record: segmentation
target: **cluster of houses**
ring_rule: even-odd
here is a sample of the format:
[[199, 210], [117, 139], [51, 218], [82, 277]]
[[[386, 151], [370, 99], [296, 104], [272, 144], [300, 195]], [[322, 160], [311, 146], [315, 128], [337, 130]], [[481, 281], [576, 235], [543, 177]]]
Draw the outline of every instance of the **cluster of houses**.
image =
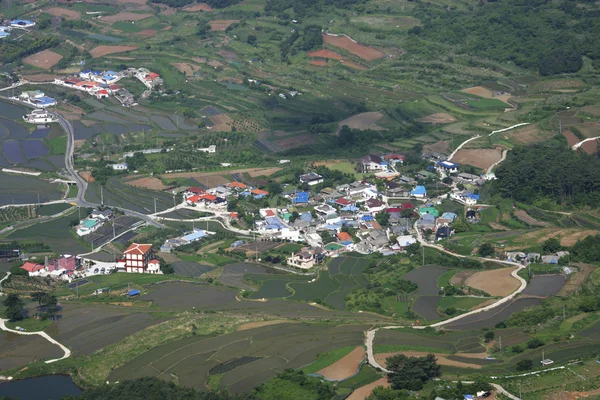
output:
[[84, 236], [89, 234], [95, 231], [101, 227], [106, 221], [110, 220], [114, 216], [112, 210], [108, 208], [101, 210], [94, 210], [84, 219], [80, 221], [79, 225], [76, 226], [76, 233], [80, 236]]
[[558, 264], [560, 259], [569, 255], [569, 251], [559, 251], [552, 254], [544, 255], [534, 252], [530, 253], [518, 252], [506, 252], [505, 256], [508, 261], [517, 262], [535, 263], [552, 264]]
[[47, 277], [51, 277], [59, 279], [69, 280], [80, 265], [80, 258], [73, 255], [63, 255], [57, 258], [49, 259], [46, 256], [44, 263], [42, 264], [29, 261], [25, 262], [20, 268], [28, 272], [28, 276]]
[[162, 252], [169, 253], [178, 247], [189, 244], [196, 241], [200, 240], [208, 236], [216, 234], [214, 232], [195, 228], [190, 232], [186, 233], [186, 234], [176, 238], [171, 238], [166, 240], [162, 246], [161, 244], [160, 251]]
[[38, 90], [32, 91], [24, 91], [19, 95], [15, 97], [11, 97], [11, 99], [20, 101], [31, 105], [35, 107], [43, 109], [58, 104], [54, 98], [46, 96], [45, 93]]

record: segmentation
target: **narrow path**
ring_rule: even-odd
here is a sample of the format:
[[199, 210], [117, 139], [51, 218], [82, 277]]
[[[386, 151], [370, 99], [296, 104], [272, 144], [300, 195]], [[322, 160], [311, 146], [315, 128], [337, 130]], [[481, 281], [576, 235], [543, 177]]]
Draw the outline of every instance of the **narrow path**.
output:
[[[71, 356], [71, 352], [68, 348], [51, 337], [47, 333], [42, 331], [36, 332], [25, 332], [12, 329], [6, 326], [7, 319], [0, 318], [0, 329], [9, 332], [15, 333], [21, 335], [37, 335], [41, 336], [47, 340], [51, 343], [56, 345], [60, 347], [64, 351], [64, 355], [60, 358], [45, 361], [47, 364], [62, 360], [67, 358]], [[10, 276], [10, 272], [7, 272], [7, 274], [1, 281], [0, 279], [0, 284]]]
[[481, 137], [480, 135], [476, 135], [476, 136], [470, 138], [461, 143], [449, 156], [446, 160], [451, 161], [458, 151], [469, 142], [479, 138]]
[[486, 174], [490, 174], [494, 168], [505, 160], [508, 152], [507, 148], [502, 151], [501, 159], [494, 163], [495, 164], [490, 165], [486, 171]]
[[522, 400], [517, 396], [513, 395], [507, 391], [501, 386], [497, 384], [491, 383], [491, 384], [497, 392], [504, 395], [508, 397], [512, 400]]
[[529, 125], [529, 123], [520, 123], [509, 127], [498, 130], [493, 131], [487, 136], [491, 136], [495, 134], [495, 133], [499, 133], [513, 129], [519, 127], [527, 125]]
[[596, 136], [598, 137], [587, 138], [573, 145], [572, 148], [573, 150], [577, 150], [579, 148], [585, 143], [589, 141], [591, 141], [595, 140], [600, 139], [600, 136]]

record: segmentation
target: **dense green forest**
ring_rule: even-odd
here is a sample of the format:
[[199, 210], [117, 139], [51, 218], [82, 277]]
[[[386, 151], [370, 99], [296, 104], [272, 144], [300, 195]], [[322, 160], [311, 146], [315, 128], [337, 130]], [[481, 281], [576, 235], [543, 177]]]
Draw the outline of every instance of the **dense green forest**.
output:
[[542, 206], [550, 206], [558, 204], [565, 206], [600, 206], [600, 158], [568, 150], [558, 146], [533, 145], [535, 146], [516, 147], [508, 154], [506, 161], [501, 164], [496, 171], [497, 180], [493, 182], [492, 187], [493, 192], [520, 202]]
[[521, 67], [529, 69], [538, 69], [542, 75], [577, 71], [582, 65], [581, 54], [600, 61], [600, 50], [596, 44], [600, 33], [600, 11], [595, 1], [589, 0], [518, 0], [482, 1], [477, 5], [465, 11], [439, 6], [426, 2], [420, 2], [415, 12], [415, 16], [422, 20], [423, 26], [410, 31], [417, 37], [453, 45], [461, 53], [488, 58], [502, 62], [511, 61]]

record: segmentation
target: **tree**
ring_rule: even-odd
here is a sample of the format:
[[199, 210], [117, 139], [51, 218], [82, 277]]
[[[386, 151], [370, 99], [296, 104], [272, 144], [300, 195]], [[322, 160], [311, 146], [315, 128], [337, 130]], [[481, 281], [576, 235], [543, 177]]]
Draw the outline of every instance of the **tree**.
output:
[[527, 347], [530, 349], [534, 349], [540, 347], [544, 345], [544, 343], [541, 339], [537, 338], [531, 338], [527, 343]]
[[550, 238], [545, 241], [544, 241], [542, 245], [542, 249], [545, 254], [555, 253], [558, 251], [560, 251], [561, 247], [560, 240], [557, 238]]
[[532, 369], [533, 367], [533, 361], [530, 359], [524, 359], [517, 362], [516, 367], [517, 371], [527, 371]]
[[377, 213], [375, 217], [376, 221], [383, 227], [385, 227], [389, 226], [389, 215], [386, 211], [382, 211], [378, 213]]
[[404, 249], [407, 254], [407, 255], [412, 256], [420, 253], [420, 248], [421, 246], [419, 242], [416, 242], [405, 247], [405, 249]]
[[182, 113], [184, 117], [189, 118], [193, 118], [195, 117], [195, 113], [194, 109], [190, 108], [186, 108]]
[[441, 367], [437, 364], [437, 360], [433, 354], [429, 354], [424, 357], [410, 357], [400, 354], [386, 359], [386, 368], [391, 371], [390, 378], [393, 389], [419, 390], [422, 389], [424, 383], [441, 375]]
[[46, 292], [34, 292], [30, 295], [33, 301], [37, 301], [38, 303], [38, 307], [41, 307], [42, 305], [42, 301], [46, 295]]
[[370, 396], [365, 400], [402, 400], [410, 398], [409, 392], [405, 390], [400, 390], [400, 391], [389, 388], [384, 388], [383, 386], [379, 386], [374, 388]]
[[7, 319], [12, 322], [22, 320], [24, 315], [23, 308], [24, 304], [18, 295], [14, 294], [9, 294], [2, 304], [6, 307], [4, 315]]
[[266, 189], [269, 193], [271, 195], [277, 195], [283, 192], [283, 188], [282, 188], [281, 184], [275, 181], [273, 181], [268, 183]]
[[487, 343], [491, 342], [494, 339], [495, 335], [493, 331], [487, 331], [484, 335], [484, 342]]
[[494, 255], [495, 255], [495, 250], [493, 246], [489, 243], [484, 243], [479, 247], [478, 254], [482, 257], [490, 257]]
[[255, 46], [257, 41], [257, 39], [256, 35], [250, 34], [249, 34], [247, 38], [247, 43], [253, 46]]

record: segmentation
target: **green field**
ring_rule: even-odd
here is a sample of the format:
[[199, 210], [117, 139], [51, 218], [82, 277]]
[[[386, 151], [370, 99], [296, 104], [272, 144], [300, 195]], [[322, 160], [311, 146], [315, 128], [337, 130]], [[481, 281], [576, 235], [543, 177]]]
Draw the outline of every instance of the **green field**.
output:
[[66, 210], [73, 207], [72, 205], [65, 203], [56, 203], [58, 204], [44, 205], [37, 208], [37, 214], [44, 216], [50, 216], [56, 214], [57, 214]]
[[356, 348], [352, 346], [347, 346], [345, 347], [341, 347], [329, 352], [317, 355], [315, 362], [308, 366], [302, 369], [305, 373], [309, 374], [314, 373], [333, 364], [347, 355], [353, 351]]

